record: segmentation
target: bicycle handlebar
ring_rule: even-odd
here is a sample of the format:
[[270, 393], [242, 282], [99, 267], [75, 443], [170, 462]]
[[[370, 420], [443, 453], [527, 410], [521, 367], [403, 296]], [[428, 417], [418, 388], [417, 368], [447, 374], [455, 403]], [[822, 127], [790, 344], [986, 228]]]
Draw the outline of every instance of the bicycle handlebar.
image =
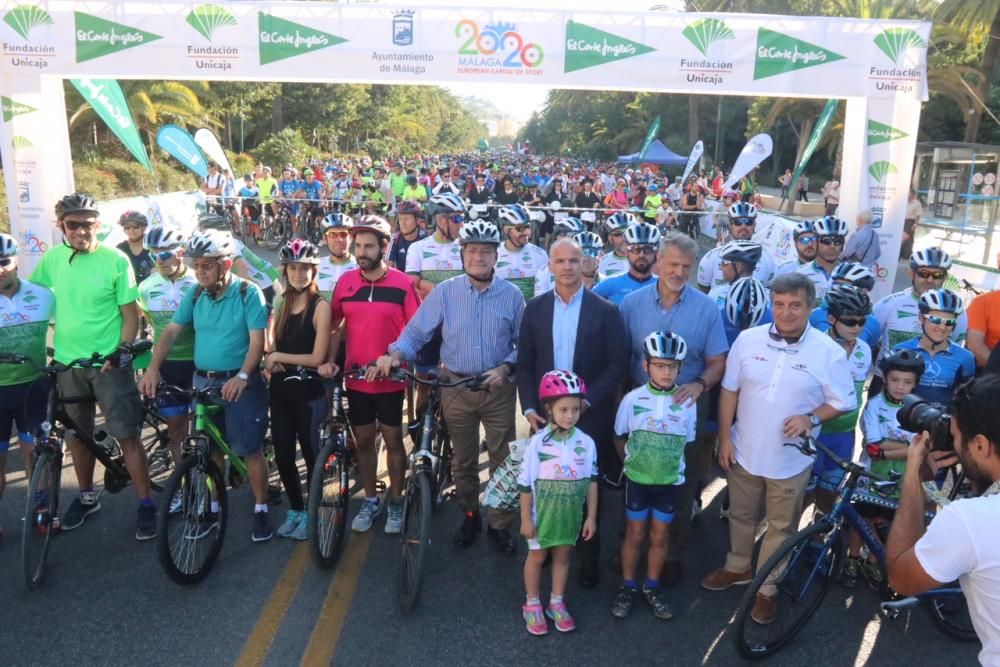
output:
[[831, 450], [821, 442], [809, 435], [802, 437], [802, 443], [784, 443], [783, 446], [796, 448], [805, 455], [810, 456], [815, 456], [820, 450], [828, 457], [839, 467], [846, 472], [852, 471], [876, 481], [895, 483], [898, 480], [893, 480], [881, 475], [874, 473], [851, 461], [844, 459]]
[[[403, 368], [394, 368], [386, 379], [403, 382], [410, 381], [426, 386], [444, 388], [451, 388], [463, 386], [467, 386], [471, 391], [478, 391], [488, 389], [482, 386], [485, 375], [470, 376], [458, 379], [452, 382], [446, 382], [435, 376], [429, 379], [421, 378], [410, 371]], [[357, 370], [364, 371], [373, 366], [373, 364], [370, 364]]]
[[[89, 357], [83, 357], [64, 364], [53, 360], [44, 366], [39, 365], [28, 356], [11, 353], [0, 353], [0, 363], [13, 364], [30, 364], [36, 369], [43, 373], [51, 375], [67, 371], [75, 367], [86, 368], [100, 367], [117, 353], [117, 349], [108, 355], [101, 355], [96, 352]], [[134, 357], [150, 350], [153, 345], [152, 341], [147, 339], [141, 339], [129, 344], [123, 344], [118, 347], [125, 347]]]

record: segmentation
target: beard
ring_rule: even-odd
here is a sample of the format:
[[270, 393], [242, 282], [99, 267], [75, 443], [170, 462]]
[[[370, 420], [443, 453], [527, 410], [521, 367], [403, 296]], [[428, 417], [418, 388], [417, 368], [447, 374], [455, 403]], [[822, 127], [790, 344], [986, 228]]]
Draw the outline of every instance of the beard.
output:
[[376, 268], [379, 264], [379, 259], [361, 255], [356, 258], [357, 263], [360, 268], [366, 271], [370, 271]]

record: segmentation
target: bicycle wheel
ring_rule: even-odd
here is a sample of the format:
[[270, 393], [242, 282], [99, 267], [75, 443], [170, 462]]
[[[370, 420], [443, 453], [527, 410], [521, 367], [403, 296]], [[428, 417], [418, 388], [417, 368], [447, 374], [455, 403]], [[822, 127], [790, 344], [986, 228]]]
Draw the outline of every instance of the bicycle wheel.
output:
[[452, 449], [450, 436], [445, 429], [442, 429], [437, 436], [440, 442], [438, 450], [440, 453], [436, 474], [435, 485], [435, 509], [443, 504], [447, 498], [451, 496], [451, 491], [445, 491], [452, 484]]
[[317, 457], [310, 484], [307, 511], [308, 539], [313, 560], [320, 567], [325, 569], [334, 568], [338, 563], [342, 553], [346, 535], [350, 493], [348, 466], [342, 443], [338, 440], [343, 436], [329, 438]]
[[281, 223], [279, 219], [268, 216], [264, 225], [264, 245], [269, 250], [277, 250], [284, 240], [280, 231]]
[[[736, 616], [734, 637], [738, 651], [747, 658], [760, 659], [774, 654], [800, 631], [815, 612], [838, 574], [841, 561], [840, 530], [827, 521], [808, 526], [787, 539], [758, 571], [745, 593]], [[776, 615], [773, 621], [765, 625], [759, 624], [750, 617], [758, 591], [770, 580], [776, 588]]]
[[45, 573], [45, 564], [52, 535], [55, 531], [52, 520], [57, 516], [59, 488], [61, 473], [60, 458], [53, 451], [43, 450], [37, 455], [27, 494], [24, 525], [22, 534], [21, 557], [24, 578], [27, 588], [34, 589], [43, 581]]
[[[163, 494], [164, 504], [158, 513], [157, 530], [157, 549], [161, 567], [172, 580], [180, 584], [194, 584], [202, 580], [212, 569], [221, 550], [226, 530], [228, 505], [226, 489], [222, 474], [212, 459], [203, 461], [200, 454], [191, 454], [182, 460], [167, 483]], [[179, 511], [171, 514], [168, 506], [177, 493], [181, 500]], [[218, 511], [213, 512], [211, 505], [214, 498], [218, 503]], [[199, 451], [208, 451], [207, 445], [198, 444]]]
[[413, 609], [420, 595], [424, 564], [430, 544], [430, 535], [432, 510], [431, 485], [428, 475], [422, 471], [416, 473], [408, 486], [404, 502], [404, 516], [401, 537], [401, 550], [398, 574], [398, 599], [401, 611], [405, 613]]
[[[953, 595], [944, 595], [931, 597], [925, 601], [925, 606], [938, 627], [949, 637], [965, 642], [977, 642], [979, 639], [972, 624], [967, 602], [963, 593], [959, 592]], [[959, 585], [957, 581], [952, 585], [957, 589]]]

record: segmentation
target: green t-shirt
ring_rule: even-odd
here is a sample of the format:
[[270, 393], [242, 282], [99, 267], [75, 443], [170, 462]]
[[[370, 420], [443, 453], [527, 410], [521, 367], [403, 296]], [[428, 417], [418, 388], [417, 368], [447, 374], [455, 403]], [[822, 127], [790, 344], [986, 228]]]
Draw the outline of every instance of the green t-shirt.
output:
[[[55, 304], [52, 292], [44, 287], [21, 279], [18, 291], [10, 298], [0, 294], [0, 351], [27, 356], [39, 367], [44, 366], [46, 359], [46, 342], [48, 326]], [[41, 374], [33, 364], [0, 364], [0, 386], [10, 386], [31, 382]], [[2, 434], [0, 440], [7, 435]]]
[[426, 188], [419, 185], [412, 188], [408, 186], [405, 187], [401, 195], [402, 200], [409, 200], [424, 201], [428, 199]]
[[270, 204], [273, 200], [273, 196], [277, 187], [277, 180], [272, 177], [269, 178], [259, 179], [256, 184], [259, 190], [260, 197], [262, 204]]
[[52, 290], [56, 296], [54, 345], [56, 361], [64, 363], [96, 353], [105, 355], [114, 351], [121, 341], [122, 316], [119, 307], [135, 302], [139, 294], [129, 259], [118, 249], [100, 245], [91, 253], [75, 253], [72, 248], [63, 243], [46, 252], [32, 274], [31, 280]]
[[398, 198], [401, 197], [406, 187], [406, 174], [398, 174], [391, 172], [388, 178], [391, 190], [394, 196]]
[[[186, 269], [181, 276], [173, 280], [163, 277], [159, 272], [155, 272], [138, 286], [140, 306], [145, 311], [154, 331], [154, 343], [158, 342], [165, 328], [170, 323], [184, 296], [198, 285], [192, 271]], [[186, 327], [178, 336], [166, 359], [170, 360], [189, 361], [194, 359], [194, 330]]]
[[662, 196], [658, 194], [656, 195], [647, 195], [644, 201], [644, 217], [651, 219], [655, 218], [657, 209], [662, 205]]
[[[171, 322], [196, 330], [194, 350], [195, 367], [204, 371], [232, 371], [241, 368], [249, 347], [250, 331], [266, 329], [268, 316], [262, 291], [254, 284], [233, 276], [231, 284], [220, 298], [214, 299], [203, 290], [195, 305], [194, 296], [198, 289], [192, 289], [186, 293]], [[242, 297], [240, 285], [247, 282], [246, 294]]]

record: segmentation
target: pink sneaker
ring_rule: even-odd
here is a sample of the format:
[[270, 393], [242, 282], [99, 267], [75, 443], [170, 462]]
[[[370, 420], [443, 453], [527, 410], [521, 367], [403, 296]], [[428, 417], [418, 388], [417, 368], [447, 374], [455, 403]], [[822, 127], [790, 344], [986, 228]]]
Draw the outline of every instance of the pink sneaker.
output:
[[547, 623], [543, 614], [543, 608], [541, 604], [527, 605], [522, 605], [522, 614], [525, 621], [527, 631], [531, 634], [538, 636], [546, 635], [549, 631]]
[[544, 614], [553, 620], [557, 630], [561, 632], [569, 632], [575, 630], [575, 623], [568, 611], [565, 602], [561, 601], [557, 603], [550, 603]]

